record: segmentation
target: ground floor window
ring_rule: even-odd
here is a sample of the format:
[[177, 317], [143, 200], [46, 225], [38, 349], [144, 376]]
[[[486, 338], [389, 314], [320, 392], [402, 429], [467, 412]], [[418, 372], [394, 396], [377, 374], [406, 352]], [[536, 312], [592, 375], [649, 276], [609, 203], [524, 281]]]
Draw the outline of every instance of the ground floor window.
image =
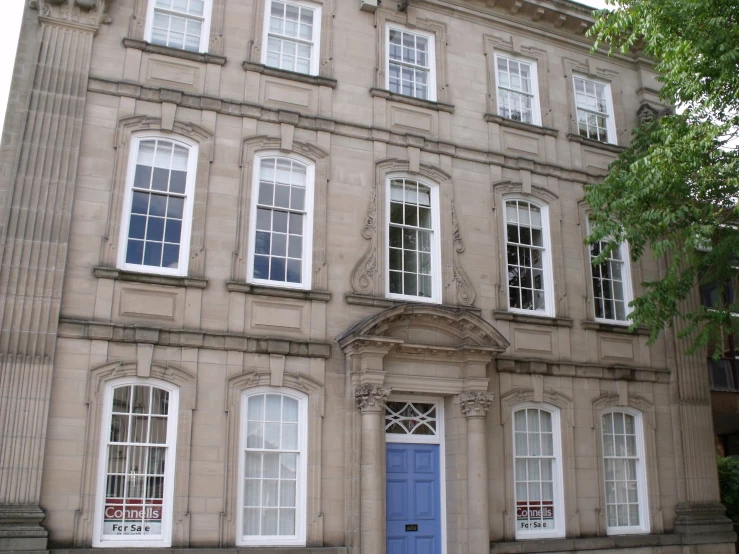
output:
[[536, 404], [514, 409], [513, 415], [515, 496], [516, 508], [516, 538], [544, 538], [564, 536], [564, 511], [562, 491], [561, 442], [559, 428], [559, 412], [554, 408], [540, 408]]
[[171, 542], [171, 526], [177, 414], [177, 388], [144, 378], [111, 383], [105, 390], [104, 419], [99, 477], [99, 488], [94, 539], [95, 546], [169, 546]]
[[306, 397], [296, 392], [279, 389], [258, 389], [244, 393], [242, 400], [242, 421], [240, 474], [242, 478], [239, 494], [240, 511], [238, 524], [240, 545], [305, 545], [307, 443], [306, 422]]

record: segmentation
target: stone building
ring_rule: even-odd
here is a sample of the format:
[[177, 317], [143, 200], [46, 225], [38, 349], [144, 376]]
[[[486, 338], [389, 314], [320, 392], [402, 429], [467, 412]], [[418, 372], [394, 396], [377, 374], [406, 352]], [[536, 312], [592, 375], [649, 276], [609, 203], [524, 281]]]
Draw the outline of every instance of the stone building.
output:
[[564, 0], [32, 0], [25, 12], [0, 158], [1, 237], [0, 299], [0, 550], [36, 551], [102, 548], [287, 548], [308, 554], [494, 554], [526, 552], [733, 553], [735, 536], [719, 502], [707, 366], [703, 355], [689, 356], [672, 329], [649, 348], [644, 333], [626, 333], [628, 302], [660, 269], [650, 257], [631, 264], [624, 244], [604, 266], [591, 269], [583, 184], [601, 178], [641, 117], [663, 109], [649, 59], [590, 52], [590, 9]]

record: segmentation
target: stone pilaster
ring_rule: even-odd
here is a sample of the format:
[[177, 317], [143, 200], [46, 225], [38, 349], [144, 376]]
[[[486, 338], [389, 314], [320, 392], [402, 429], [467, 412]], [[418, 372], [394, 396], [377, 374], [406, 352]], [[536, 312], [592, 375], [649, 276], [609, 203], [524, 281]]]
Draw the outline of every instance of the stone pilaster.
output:
[[361, 448], [360, 481], [361, 506], [360, 511], [360, 554], [384, 554], [386, 546], [385, 489], [384, 460], [385, 444], [384, 407], [391, 390], [372, 384], [364, 384], [356, 388], [355, 397], [358, 408], [361, 412]]
[[5, 208], [0, 225], [2, 245], [0, 275], [0, 550], [45, 550], [47, 533], [40, 524], [44, 517], [39, 503], [50, 388], [65, 266], [91, 53], [94, 34], [107, 15], [108, 0], [33, 0], [29, 6], [39, 12], [38, 51], [15, 167], [2, 203]]
[[477, 554], [488, 552], [490, 547], [490, 539], [488, 495], [485, 417], [494, 397], [493, 393], [481, 392], [461, 392], [460, 397], [460, 405], [462, 413], [467, 419], [468, 520], [468, 553]]
[[[733, 534], [732, 522], [725, 516], [725, 510], [720, 501], [710, 395], [709, 374], [705, 352], [699, 348], [694, 354], [687, 354], [691, 343], [691, 337], [680, 337], [686, 325], [681, 321], [676, 321], [673, 331], [675, 358], [672, 380], [673, 397], [677, 403], [680, 427], [682, 463], [684, 486], [684, 495], [676, 509], [675, 531], [688, 534], [707, 533], [714, 535], [725, 533]], [[681, 305], [685, 313], [700, 310], [700, 300], [696, 288], [695, 292]]]

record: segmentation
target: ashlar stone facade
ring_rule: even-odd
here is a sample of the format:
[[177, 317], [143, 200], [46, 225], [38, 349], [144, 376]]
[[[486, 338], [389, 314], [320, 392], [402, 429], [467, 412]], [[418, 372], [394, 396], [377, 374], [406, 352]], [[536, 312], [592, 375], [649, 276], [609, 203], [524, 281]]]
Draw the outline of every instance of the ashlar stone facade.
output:
[[528, 552], [715, 554], [734, 552], [735, 535], [718, 499], [707, 367], [670, 328], [649, 348], [643, 331], [627, 331], [628, 302], [661, 267], [648, 256], [633, 264], [623, 244], [602, 267], [591, 268], [583, 185], [601, 179], [644, 113], [661, 113], [657, 79], [648, 58], [590, 51], [590, 9], [562, 0], [31, 0], [25, 11], [0, 158], [0, 550], [25, 552], [154, 549], [286, 549], [299, 554], [498, 554]]

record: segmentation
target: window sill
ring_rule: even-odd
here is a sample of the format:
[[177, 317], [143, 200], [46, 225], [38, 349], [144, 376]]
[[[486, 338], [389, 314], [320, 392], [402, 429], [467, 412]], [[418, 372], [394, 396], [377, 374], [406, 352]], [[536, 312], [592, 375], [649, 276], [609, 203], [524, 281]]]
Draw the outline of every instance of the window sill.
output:
[[204, 289], [207, 285], [208, 280], [201, 278], [161, 275], [145, 273], [141, 273], [105, 267], [94, 267], [93, 272], [94, 276], [101, 279], [107, 279], [150, 284]]
[[522, 314], [500, 310], [493, 310], [492, 314], [494, 319], [499, 320], [512, 321], [518, 323], [525, 323], [545, 326], [562, 327], [573, 327], [573, 320], [569, 318], [543, 316], [539, 316]]
[[226, 64], [226, 57], [207, 53], [208, 52], [196, 52], [174, 48], [166, 46], [153, 44], [152, 43], [136, 39], [124, 38], [122, 43], [126, 47], [136, 49], [145, 52], [165, 55], [203, 63], [211, 63], [222, 66]]
[[[624, 548], [655, 547], [688, 544], [680, 534], [670, 534], [658, 535], [645, 533], [640, 535], [613, 535], [605, 537], [551, 539], [528, 539], [516, 541], [491, 543], [490, 554], [501, 554], [536, 553], [541, 554], [553, 552], [566, 552], [586, 550], [591, 551]], [[708, 543], [720, 543], [725, 541], [718, 537], [713, 537]]]
[[453, 113], [455, 109], [453, 105], [432, 101], [420, 99], [391, 92], [385, 89], [371, 88], [370, 91], [370, 95], [374, 97], [380, 97], [389, 100], [438, 111]]
[[254, 294], [266, 296], [299, 299], [323, 302], [328, 302], [331, 298], [331, 293], [327, 291], [311, 290], [296, 289], [255, 285], [243, 282], [229, 281], [225, 285], [229, 292], [240, 292], [246, 294]]
[[346, 304], [355, 305], [388, 308], [406, 304], [424, 306], [438, 306], [455, 309], [459, 309], [471, 312], [480, 315], [482, 310], [478, 308], [458, 305], [449, 305], [427, 302], [415, 302], [411, 300], [400, 300], [366, 295], [352, 294], [345, 294], [345, 300]]
[[541, 126], [518, 121], [511, 120], [495, 114], [485, 114], [484, 117], [485, 121], [499, 124], [499, 125], [526, 131], [541, 135], [551, 136], [556, 137], [558, 134], [558, 130]]
[[583, 137], [573, 133], [568, 133], [567, 137], [570, 142], [574, 142], [594, 147], [615, 153], [620, 153], [626, 150], [626, 148], [614, 144], [601, 142], [593, 139]]
[[334, 79], [313, 75], [306, 74], [270, 67], [262, 64], [245, 61], [242, 64], [244, 71], [252, 71], [266, 75], [283, 78], [308, 84], [336, 88], [338, 82]]
[[604, 332], [608, 332], [620, 334], [637, 335], [649, 335], [648, 329], [643, 327], [638, 328], [632, 331], [628, 325], [621, 325], [613, 323], [600, 322], [598, 321], [587, 320], [581, 322], [581, 328], [587, 330], [594, 330]]

